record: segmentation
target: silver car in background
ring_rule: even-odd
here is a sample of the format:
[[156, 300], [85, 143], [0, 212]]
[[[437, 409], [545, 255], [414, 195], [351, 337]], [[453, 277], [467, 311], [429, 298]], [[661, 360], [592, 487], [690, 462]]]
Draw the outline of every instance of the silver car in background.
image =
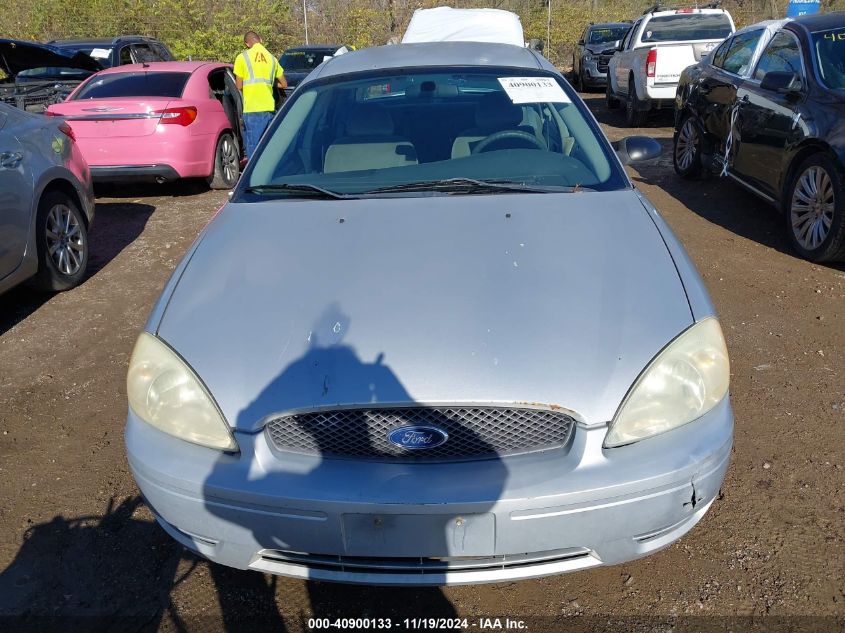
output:
[[56, 291], [70, 288], [84, 280], [88, 259], [88, 231], [94, 215], [94, 197], [90, 171], [75, 142], [70, 127], [59, 119], [31, 113], [0, 103], [0, 293], [28, 279], [39, 289]]
[[329, 60], [307, 77], [272, 123], [229, 202], [204, 230], [168, 282], [134, 348], [127, 377], [129, 408], [125, 439], [130, 469], [161, 526], [182, 545], [223, 565], [310, 579], [373, 584], [456, 584], [504, 581], [621, 563], [665, 548], [699, 522], [719, 492], [732, 447], [733, 417], [728, 395], [729, 365], [723, 334], [703, 284], [679, 242], [653, 206], [634, 188], [621, 163], [656, 157], [655, 141], [634, 136], [611, 147], [586, 107], [558, 71], [534, 51], [516, 46], [459, 42], [397, 45], [354, 52]]

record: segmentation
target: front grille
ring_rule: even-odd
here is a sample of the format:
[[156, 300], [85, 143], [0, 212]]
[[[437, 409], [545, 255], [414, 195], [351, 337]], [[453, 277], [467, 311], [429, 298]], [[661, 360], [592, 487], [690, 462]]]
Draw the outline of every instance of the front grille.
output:
[[577, 547], [530, 554], [467, 557], [419, 558], [383, 557], [378, 558], [330, 555], [319, 555], [279, 550], [261, 550], [260, 559], [265, 562], [301, 566], [312, 569], [357, 573], [403, 574], [411, 573], [424, 574], [449, 572], [501, 570], [528, 566], [566, 562], [582, 562], [583, 566], [591, 566], [597, 562], [589, 549]]
[[610, 56], [600, 56], [597, 61], [597, 69], [601, 72], [607, 73], [609, 61], [610, 60]]
[[[563, 411], [534, 408], [494, 407], [397, 407], [393, 408], [367, 408], [328, 410], [284, 415], [271, 420], [266, 427], [273, 446], [282, 451], [338, 458], [353, 458], [386, 461], [455, 461], [483, 459], [528, 452], [559, 449], [567, 443], [576, 421]], [[449, 435], [443, 444], [422, 450], [405, 449], [387, 439], [392, 430], [408, 426], [434, 427]]]

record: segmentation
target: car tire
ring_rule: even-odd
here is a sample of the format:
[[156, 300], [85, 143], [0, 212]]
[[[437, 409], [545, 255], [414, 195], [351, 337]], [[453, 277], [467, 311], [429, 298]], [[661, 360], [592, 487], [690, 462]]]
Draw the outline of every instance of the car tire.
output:
[[636, 93], [636, 89], [632, 78], [628, 85], [632, 87], [631, 93], [626, 100], [625, 115], [625, 120], [628, 127], [642, 127], [645, 123], [648, 116], [648, 112], [640, 109], [640, 103]]
[[698, 118], [691, 114], [683, 117], [673, 138], [673, 165], [676, 173], [683, 178], [692, 179], [700, 177], [703, 173], [702, 156], [702, 133]]
[[67, 290], [79, 284], [84, 278], [88, 263], [88, 238], [86, 220], [74, 199], [63, 191], [48, 191], [42, 197], [39, 203], [36, 218], [36, 244], [38, 256], [38, 271], [31, 281], [33, 286], [43, 291], [60, 291]]
[[843, 182], [842, 167], [833, 159], [824, 153], [817, 153], [807, 158], [794, 170], [784, 197], [784, 214], [788, 237], [794, 248], [805, 259], [816, 262], [845, 261], [845, 186]]
[[606, 87], [606, 106], [608, 110], [614, 110], [619, 108], [620, 104], [619, 100], [613, 95], [611, 85], [610, 77], [608, 76]]
[[207, 179], [211, 189], [231, 189], [236, 185], [240, 174], [240, 151], [236, 138], [230, 132], [225, 132], [219, 137], [215, 149], [213, 174]]

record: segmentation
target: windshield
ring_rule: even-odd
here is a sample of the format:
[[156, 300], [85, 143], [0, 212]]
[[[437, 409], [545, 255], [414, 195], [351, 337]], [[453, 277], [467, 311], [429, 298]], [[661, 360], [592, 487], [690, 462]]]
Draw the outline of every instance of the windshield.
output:
[[621, 26], [619, 27], [603, 27], [590, 30], [587, 44], [600, 44], [611, 43], [623, 39], [631, 26]]
[[395, 76], [383, 74], [311, 85], [296, 95], [267, 133], [249, 176], [247, 190], [274, 188], [279, 195], [303, 195], [282, 186], [301, 185], [344, 194], [363, 194], [386, 188], [442, 191], [442, 185], [470, 192], [477, 188], [464, 181], [491, 181], [536, 187], [566, 188], [575, 187], [605, 190], [624, 188], [628, 184], [583, 106], [574, 105], [571, 89], [555, 76], [528, 71], [501, 70], [477, 71], [450, 71], [409, 73]]
[[41, 67], [23, 70], [16, 75], [20, 79], [47, 79], [70, 80], [81, 80], [93, 74], [93, 71], [76, 68], [66, 67]]
[[706, 40], [720, 40], [729, 36], [733, 31], [729, 17], [724, 13], [695, 14], [682, 13], [652, 18], [646, 25], [642, 37], [642, 42], [683, 41]]
[[828, 31], [813, 33], [813, 44], [822, 81], [830, 89], [845, 89], [845, 27]]
[[287, 71], [292, 72], [312, 70], [322, 63], [325, 56], [331, 56], [336, 51], [328, 49], [323, 50], [297, 51], [287, 51], [280, 57], [280, 65]]
[[93, 78], [81, 87], [72, 100], [112, 98], [141, 97], [180, 97], [190, 74], [179, 72], [126, 72], [103, 74]]

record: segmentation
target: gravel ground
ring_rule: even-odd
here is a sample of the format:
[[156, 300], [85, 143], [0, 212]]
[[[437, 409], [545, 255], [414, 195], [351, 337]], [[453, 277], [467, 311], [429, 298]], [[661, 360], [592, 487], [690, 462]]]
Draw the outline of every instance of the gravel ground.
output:
[[[808, 630], [841, 631], [845, 626], [845, 361], [845, 266], [817, 266], [790, 254], [779, 215], [763, 203], [727, 181], [684, 182], [671, 170], [671, 116], [656, 116], [642, 132], [660, 139], [668, 151], [659, 161], [632, 173], [637, 184], [658, 207], [685, 244], [709, 288], [721, 318], [732, 359], [732, 397], [737, 421], [734, 454], [721, 494], [700, 525], [669, 549], [637, 562], [557, 577], [499, 585], [437, 589], [359, 588], [278, 578], [214, 566], [182, 550], [153, 522], [128, 471], [121, 438], [126, 408], [124, 378], [133, 342], [164, 282], [190, 243], [227, 197], [192, 184], [111, 191], [98, 199], [96, 223], [91, 236], [92, 268], [87, 282], [73, 291], [48, 297], [20, 287], [0, 299], [0, 630], [308, 630], [308, 617], [393, 617], [395, 629], [405, 617], [460, 616], [472, 629], [497, 630], [481, 617], [510, 617], [531, 630], [642, 630], [649, 631]], [[600, 94], [584, 95], [612, 140], [626, 135], [620, 114], [606, 112]]]

